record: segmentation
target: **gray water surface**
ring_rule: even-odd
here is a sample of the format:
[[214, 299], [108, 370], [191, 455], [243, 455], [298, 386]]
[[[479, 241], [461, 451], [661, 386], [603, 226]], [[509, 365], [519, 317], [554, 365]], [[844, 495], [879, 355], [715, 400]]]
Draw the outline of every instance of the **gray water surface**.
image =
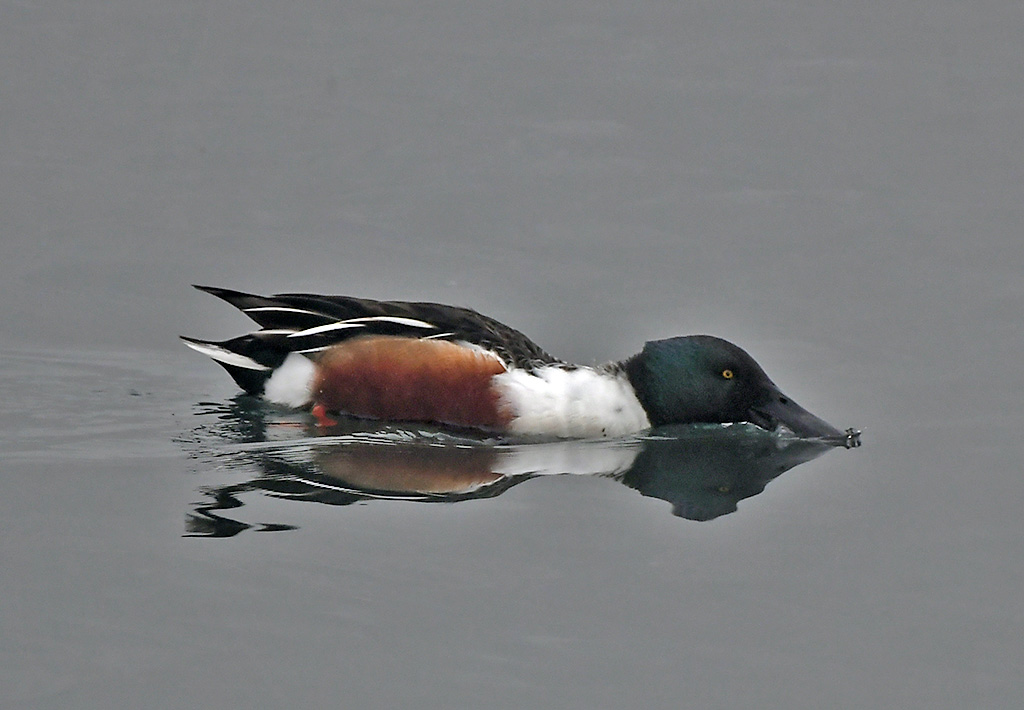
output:
[[[452, 2], [173, 4], [89, 1], [0, 5], [0, 704], [5, 708], [217, 707], [300, 708], [1014, 708], [1024, 694], [1022, 413], [1024, 136], [1024, 7], [1011, 2], [705, 4], [666, 2], [471, 4]], [[693, 515], [624, 476], [529, 476], [491, 495], [444, 503], [361, 498], [343, 505], [282, 491], [279, 463], [310, 449], [303, 416], [243, 407], [221, 369], [179, 345], [176, 335], [225, 338], [246, 330], [245, 318], [188, 285], [196, 282], [258, 292], [308, 291], [467, 305], [520, 329], [558, 357], [588, 363], [627, 357], [649, 339], [704, 331], [738, 342], [798, 402], [837, 426], [864, 429], [863, 448], [832, 451], [788, 469], [720, 515]], [[245, 446], [252, 418], [266, 418], [269, 458]]]

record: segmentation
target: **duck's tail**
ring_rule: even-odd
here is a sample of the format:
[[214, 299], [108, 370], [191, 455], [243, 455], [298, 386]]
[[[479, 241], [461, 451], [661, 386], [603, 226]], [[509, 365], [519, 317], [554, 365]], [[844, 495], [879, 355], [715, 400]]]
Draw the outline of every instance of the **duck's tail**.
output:
[[258, 396], [264, 394], [266, 383], [274, 373], [284, 362], [289, 354], [287, 349], [277, 348], [255, 334], [249, 334], [219, 342], [202, 340], [185, 336], [179, 336], [188, 347], [210, 357], [224, 368], [240, 388], [250, 395]]

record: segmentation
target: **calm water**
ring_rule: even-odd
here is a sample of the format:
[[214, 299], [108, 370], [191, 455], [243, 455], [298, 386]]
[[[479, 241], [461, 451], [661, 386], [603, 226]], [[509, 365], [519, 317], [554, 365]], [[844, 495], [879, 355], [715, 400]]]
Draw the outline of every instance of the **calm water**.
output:
[[[821, 1], [733, 7], [665, 2], [559, 6], [392, 2], [167, 6], [118, 1], [0, 5], [0, 373], [0, 704], [5, 708], [215, 707], [490, 708], [1013, 708], [1024, 693], [1022, 413], [1024, 136], [1024, 9], [1016, 2], [838, 5]], [[239, 313], [189, 288], [192, 281], [268, 293], [303, 290], [459, 303], [510, 323], [558, 356], [587, 363], [625, 357], [650, 338], [706, 331], [741, 343], [789, 395], [836, 426], [864, 428], [864, 447], [820, 452], [737, 428], [605, 444], [497, 445], [458, 433], [346, 424], [344, 431], [317, 437], [305, 417], [252, 406], [215, 365], [178, 345], [177, 334], [223, 338], [247, 327]]]

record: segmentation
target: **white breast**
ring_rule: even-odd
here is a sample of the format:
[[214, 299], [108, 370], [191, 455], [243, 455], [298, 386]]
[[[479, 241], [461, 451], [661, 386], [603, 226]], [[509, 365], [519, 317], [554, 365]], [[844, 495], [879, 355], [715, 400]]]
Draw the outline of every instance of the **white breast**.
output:
[[546, 366], [533, 371], [514, 370], [494, 376], [494, 381], [501, 397], [501, 403], [514, 417], [509, 427], [511, 432], [519, 434], [538, 434], [565, 437], [612, 437], [621, 436], [648, 428], [650, 423], [629, 382], [622, 376], [584, 367], [568, 370], [555, 366]]

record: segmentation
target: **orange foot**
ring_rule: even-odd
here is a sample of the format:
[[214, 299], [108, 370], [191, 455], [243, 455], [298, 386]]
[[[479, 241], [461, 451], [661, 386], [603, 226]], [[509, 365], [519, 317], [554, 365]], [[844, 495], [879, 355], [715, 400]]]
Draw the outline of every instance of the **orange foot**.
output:
[[322, 404], [318, 404], [313, 405], [311, 412], [317, 421], [317, 425], [322, 428], [326, 428], [337, 425], [339, 423], [328, 416], [326, 407]]

